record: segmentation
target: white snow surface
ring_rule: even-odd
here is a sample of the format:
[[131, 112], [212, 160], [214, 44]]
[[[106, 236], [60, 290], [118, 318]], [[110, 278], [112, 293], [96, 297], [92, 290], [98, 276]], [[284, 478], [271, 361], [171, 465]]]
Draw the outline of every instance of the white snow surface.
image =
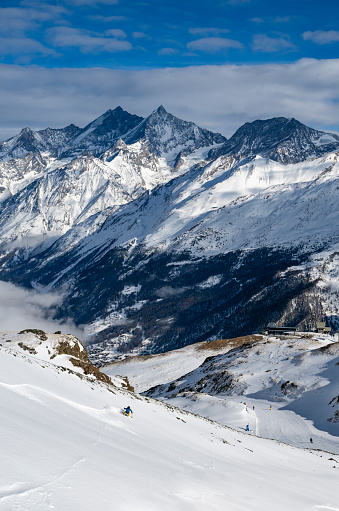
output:
[[[157, 402], [87, 379], [18, 348], [10, 342], [11, 334], [7, 333], [0, 347], [0, 385], [1, 407], [0, 435], [1, 451], [0, 511], [70, 510], [165, 511], [195, 511], [224, 510], [235, 511], [338, 510], [338, 456], [317, 450], [301, 449], [233, 430]], [[122, 416], [121, 409], [129, 404], [133, 411], [132, 418]]]
[[[255, 342], [245, 352], [229, 350], [235, 345], [226, 343], [218, 349], [208, 349], [208, 344], [201, 343], [163, 354], [146, 357], [134, 357], [106, 366], [104, 372], [128, 377], [130, 383], [139, 393], [153, 387], [152, 396], [226, 425], [242, 430], [249, 424], [251, 432], [256, 435], [275, 439], [299, 447], [310, 447], [310, 438], [314, 439], [312, 446], [339, 454], [339, 347], [338, 338], [312, 333], [287, 338], [255, 336]], [[214, 357], [210, 362], [202, 364], [208, 357]], [[232, 377], [232, 384], [228, 386], [228, 376]]]
[[130, 357], [123, 360], [106, 365], [103, 371], [110, 376], [120, 374], [127, 377], [138, 393], [142, 393], [152, 387], [161, 384], [168, 383], [197, 368], [203, 363], [207, 356], [211, 356], [217, 354], [226, 353], [233, 347], [232, 343], [216, 350], [206, 349], [206, 342], [196, 344], [187, 346], [183, 348], [159, 354], [133, 357]]

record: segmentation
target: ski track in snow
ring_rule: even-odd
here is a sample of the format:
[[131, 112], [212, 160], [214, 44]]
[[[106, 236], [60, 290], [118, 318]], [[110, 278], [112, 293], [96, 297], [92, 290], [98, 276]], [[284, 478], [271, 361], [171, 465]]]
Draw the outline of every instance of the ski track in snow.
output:
[[[336, 510], [333, 494], [326, 498], [323, 488], [315, 481], [318, 474], [331, 494], [335, 475], [330, 462], [318, 455], [295, 449], [226, 428], [151, 400], [147, 402], [126, 392], [108, 393], [106, 389], [66, 372], [56, 373], [51, 366], [27, 363], [29, 358], [21, 359], [0, 351], [0, 361], [13, 366], [3, 368], [0, 389], [4, 412], [11, 418], [9, 423], [1, 421], [2, 442], [9, 436], [10, 444], [4, 443], [3, 455], [11, 462], [6, 466], [7, 485], [1, 485], [0, 511], [79, 511], [115, 509], [119, 511], [222, 511], [226, 501], [229, 511], [269, 511], [274, 497], [284, 499], [276, 504], [275, 511], [290, 510], [294, 492], [293, 467], [288, 467], [289, 459], [294, 460], [297, 482], [310, 485], [312, 496], [310, 501], [321, 509]], [[238, 402], [227, 402], [223, 409], [232, 408], [242, 423], [248, 416], [255, 424], [257, 413]], [[298, 488], [295, 511], [308, 511], [307, 500]], [[129, 399], [136, 417], [132, 419], [121, 416], [121, 407]], [[41, 458], [40, 449], [45, 450], [52, 458]], [[314, 494], [313, 484], [321, 490], [319, 496]], [[316, 474], [307, 466], [313, 463]], [[12, 420], [18, 425], [13, 432]], [[18, 437], [19, 452], [15, 452]], [[27, 413], [27, 421], [21, 421]], [[287, 495], [287, 507], [283, 507]]]
[[[16, 497], [24, 496], [29, 498], [32, 504], [40, 506], [38, 501], [42, 499], [43, 505], [45, 504], [49, 494], [46, 490], [50, 486], [62, 481], [63, 478], [65, 478], [81, 464], [86, 462], [89, 454], [99, 442], [102, 436], [103, 431], [107, 429], [107, 424], [104, 423], [101, 428], [95, 441], [90, 444], [84, 455], [72, 463], [68, 468], [51, 480], [41, 485], [32, 486], [27, 483], [22, 483], [18, 482], [8, 487], [0, 488], [0, 500], [7, 502]], [[53, 396], [61, 401], [70, 405], [92, 416], [98, 416], [97, 410], [93, 410], [94, 413], [91, 413], [91, 408], [79, 405], [66, 399], [63, 399], [58, 396]], [[9, 387], [17, 387], [14, 391], [18, 391], [18, 387], [31, 387], [28, 385], [7, 385], [0, 383], [3, 387], [14, 389]], [[32, 394], [29, 392], [19, 392], [20, 394], [32, 399]], [[27, 509], [14, 502], [15, 506], [19, 506], [14, 509], [22, 510]], [[50, 394], [40, 389], [35, 389], [45, 396]], [[54, 510], [54, 505], [49, 507]], [[0, 509], [2, 509], [1, 501], [0, 503]], [[36, 401], [42, 404], [42, 401]]]

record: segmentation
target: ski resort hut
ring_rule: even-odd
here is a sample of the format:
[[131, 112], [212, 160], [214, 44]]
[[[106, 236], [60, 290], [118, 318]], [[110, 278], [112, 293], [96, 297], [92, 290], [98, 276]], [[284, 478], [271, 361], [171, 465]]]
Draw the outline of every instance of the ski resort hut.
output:
[[317, 333], [324, 333], [326, 327], [326, 323], [324, 322], [317, 322], [316, 325], [316, 329]]
[[291, 334], [295, 334], [298, 330], [298, 328], [296, 327], [277, 326], [271, 323], [266, 327], [266, 331], [268, 334], [272, 334], [274, 335], [279, 334], [286, 335]]

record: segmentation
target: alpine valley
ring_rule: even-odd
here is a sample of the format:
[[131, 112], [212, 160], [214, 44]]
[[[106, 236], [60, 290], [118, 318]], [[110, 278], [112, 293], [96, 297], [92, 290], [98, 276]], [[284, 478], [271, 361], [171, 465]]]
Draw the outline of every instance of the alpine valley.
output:
[[23, 130], [16, 136], [0, 144], [0, 279], [44, 293], [51, 291], [62, 294], [63, 300], [53, 312], [54, 318], [64, 322], [69, 317], [84, 331], [91, 359], [97, 363], [109, 362], [130, 353], [160, 353], [204, 341], [242, 336], [259, 332], [270, 322], [298, 327], [302, 330], [314, 330], [317, 321], [324, 321], [334, 330], [339, 329], [339, 225], [338, 214], [339, 166], [339, 135], [315, 130], [295, 120], [281, 117], [245, 123], [230, 139], [173, 116], [161, 106], [145, 119], [118, 108], [107, 112], [83, 128], [71, 125], [63, 129]]

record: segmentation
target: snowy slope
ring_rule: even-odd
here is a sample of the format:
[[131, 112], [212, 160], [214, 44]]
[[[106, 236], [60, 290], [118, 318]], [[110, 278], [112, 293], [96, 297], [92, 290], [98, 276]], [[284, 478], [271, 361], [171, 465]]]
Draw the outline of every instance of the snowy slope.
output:
[[[0, 346], [0, 365], [1, 420], [0, 424], [1, 460], [0, 511], [15, 509], [30, 511], [39, 509], [105, 510], [113, 507], [117, 510], [217, 510], [226, 509], [248, 511], [285, 510], [337, 509], [337, 476], [338, 456], [329, 453], [299, 449], [232, 430], [179, 410], [82, 377], [36, 357], [28, 352], [17, 351], [8, 341]], [[124, 417], [119, 411], [128, 404], [133, 408], [133, 419]]]
[[[247, 336], [243, 338], [231, 340], [222, 340], [211, 342], [206, 342], [195, 344], [179, 349], [156, 355], [133, 357], [128, 357], [122, 361], [118, 361], [104, 366], [105, 373], [111, 376], [121, 374], [127, 377], [132, 382], [136, 392], [141, 393], [157, 385], [168, 383], [196, 369], [209, 357], [218, 354], [226, 353], [238, 345], [249, 342], [252, 339], [260, 339], [262, 336]], [[91, 353], [91, 347], [87, 348]]]
[[[118, 107], [114, 111], [110, 110], [81, 130], [60, 130], [59, 137], [49, 129], [36, 132], [27, 129], [26, 137], [19, 136], [1, 144], [3, 151], [0, 161], [0, 191], [3, 202], [0, 223], [0, 243], [4, 244], [4, 250], [21, 247], [25, 248], [25, 258], [30, 247], [38, 246], [44, 241], [44, 249], [52, 241], [69, 230], [74, 225], [98, 213], [103, 213], [103, 221], [107, 215], [106, 211], [131, 201], [145, 192], [169, 181], [175, 176], [186, 172], [199, 161], [201, 163], [215, 144], [224, 141], [224, 137], [203, 130], [195, 125], [179, 119], [167, 113], [161, 116], [156, 112], [143, 122], [142, 118], [129, 114]], [[31, 150], [25, 157], [8, 159], [9, 154], [13, 155], [14, 147], [23, 152]], [[132, 130], [134, 143], [125, 144], [122, 139]], [[176, 155], [182, 152], [188, 143], [189, 149], [176, 164]], [[165, 139], [158, 137], [158, 130], [166, 132]], [[141, 123], [143, 127], [140, 132], [132, 129]], [[92, 229], [87, 229], [86, 234], [94, 229], [98, 219], [94, 219]], [[168, 153], [169, 146], [172, 156]], [[68, 137], [73, 133], [73, 139]]]
[[253, 434], [275, 439], [300, 447], [309, 446], [311, 436], [315, 447], [339, 453], [339, 385], [338, 381], [339, 343], [335, 339], [315, 334], [301, 334], [284, 338], [259, 336], [194, 345], [183, 349], [159, 355], [129, 359], [106, 366], [103, 370], [108, 374], [118, 373], [127, 377], [135, 389], [144, 393], [224, 424], [242, 430], [248, 424]]
[[[130, 294], [128, 306], [133, 308], [135, 318], [138, 307], [143, 318], [149, 315], [157, 300], [163, 299], [164, 311], [158, 311], [157, 321], [176, 315], [165, 307], [166, 289], [169, 299], [176, 294], [190, 293], [195, 295], [194, 300], [210, 299], [211, 293], [232, 281], [236, 292], [257, 274], [244, 277], [239, 262], [238, 250], [243, 252], [240, 261], [246, 261], [246, 254], [254, 254], [247, 270], [250, 274], [253, 257], [267, 258], [268, 249], [274, 259], [276, 252], [282, 261], [271, 272], [280, 284], [289, 280], [293, 283], [297, 274], [306, 282], [304, 288], [309, 289], [308, 283], [314, 283], [314, 293], [336, 325], [339, 308], [337, 288], [339, 278], [337, 256], [339, 239], [337, 207], [338, 165], [336, 152], [325, 157], [295, 165], [283, 165], [257, 157], [251, 164], [238, 164], [228, 160], [219, 160], [199, 170], [193, 169], [110, 213], [78, 224], [56, 242], [51, 249], [26, 267], [35, 281], [49, 288], [67, 283], [70, 274], [76, 279], [72, 293], [78, 296], [85, 292], [95, 312], [92, 317], [82, 315], [75, 320], [85, 324], [96, 318], [97, 326], [93, 326], [94, 331], [101, 330], [102, 319], [114, 326], [114, 314], [119, 322], [132, 314], [120, 302], [126, 302], [125, 286], [141, 287], [139, 292]], [[272, 289], [256, 287], [250, 298], [264, 292], [272, 299]], [[210, 335], [238, 335], [242, 332], [214, 332]], [[93, 303], [97, 292], [104, 301], [99, 304]], [[224, 324], [234, 312], [233, 308], [220, 323]], [[150, 286], [148, 273], [158, 276]], [[89, 282], [89, 273], [98, 275], [95, 282]], [[325, 313], [318, 308], [312, 321], [316, 321], [316, 314], [321, 316]], [[297, 309], [291, 301], [286, 313]], [[211, 259], [210, 269], [206, 269], [205, 258]], [[102, 311], [105, 306], [108, 313], [102, 318]], [[112, 279], [108, 282], [105, 274], [112, 274]], [[93, 284], [101, 287], [93, 293]], [[138, 315], [135, 324], [143, 324]], [[204, 272], [199, 271], [199, 264], [204, 265]], [[150, 253], [155, 260], [150, 265]], [[222, 264], [221, 257], [226, 258], [226, 262]], [[230, 269], [227, 277], [225, 266]], [[112, 296], [118, 296], [113, 303]]]

